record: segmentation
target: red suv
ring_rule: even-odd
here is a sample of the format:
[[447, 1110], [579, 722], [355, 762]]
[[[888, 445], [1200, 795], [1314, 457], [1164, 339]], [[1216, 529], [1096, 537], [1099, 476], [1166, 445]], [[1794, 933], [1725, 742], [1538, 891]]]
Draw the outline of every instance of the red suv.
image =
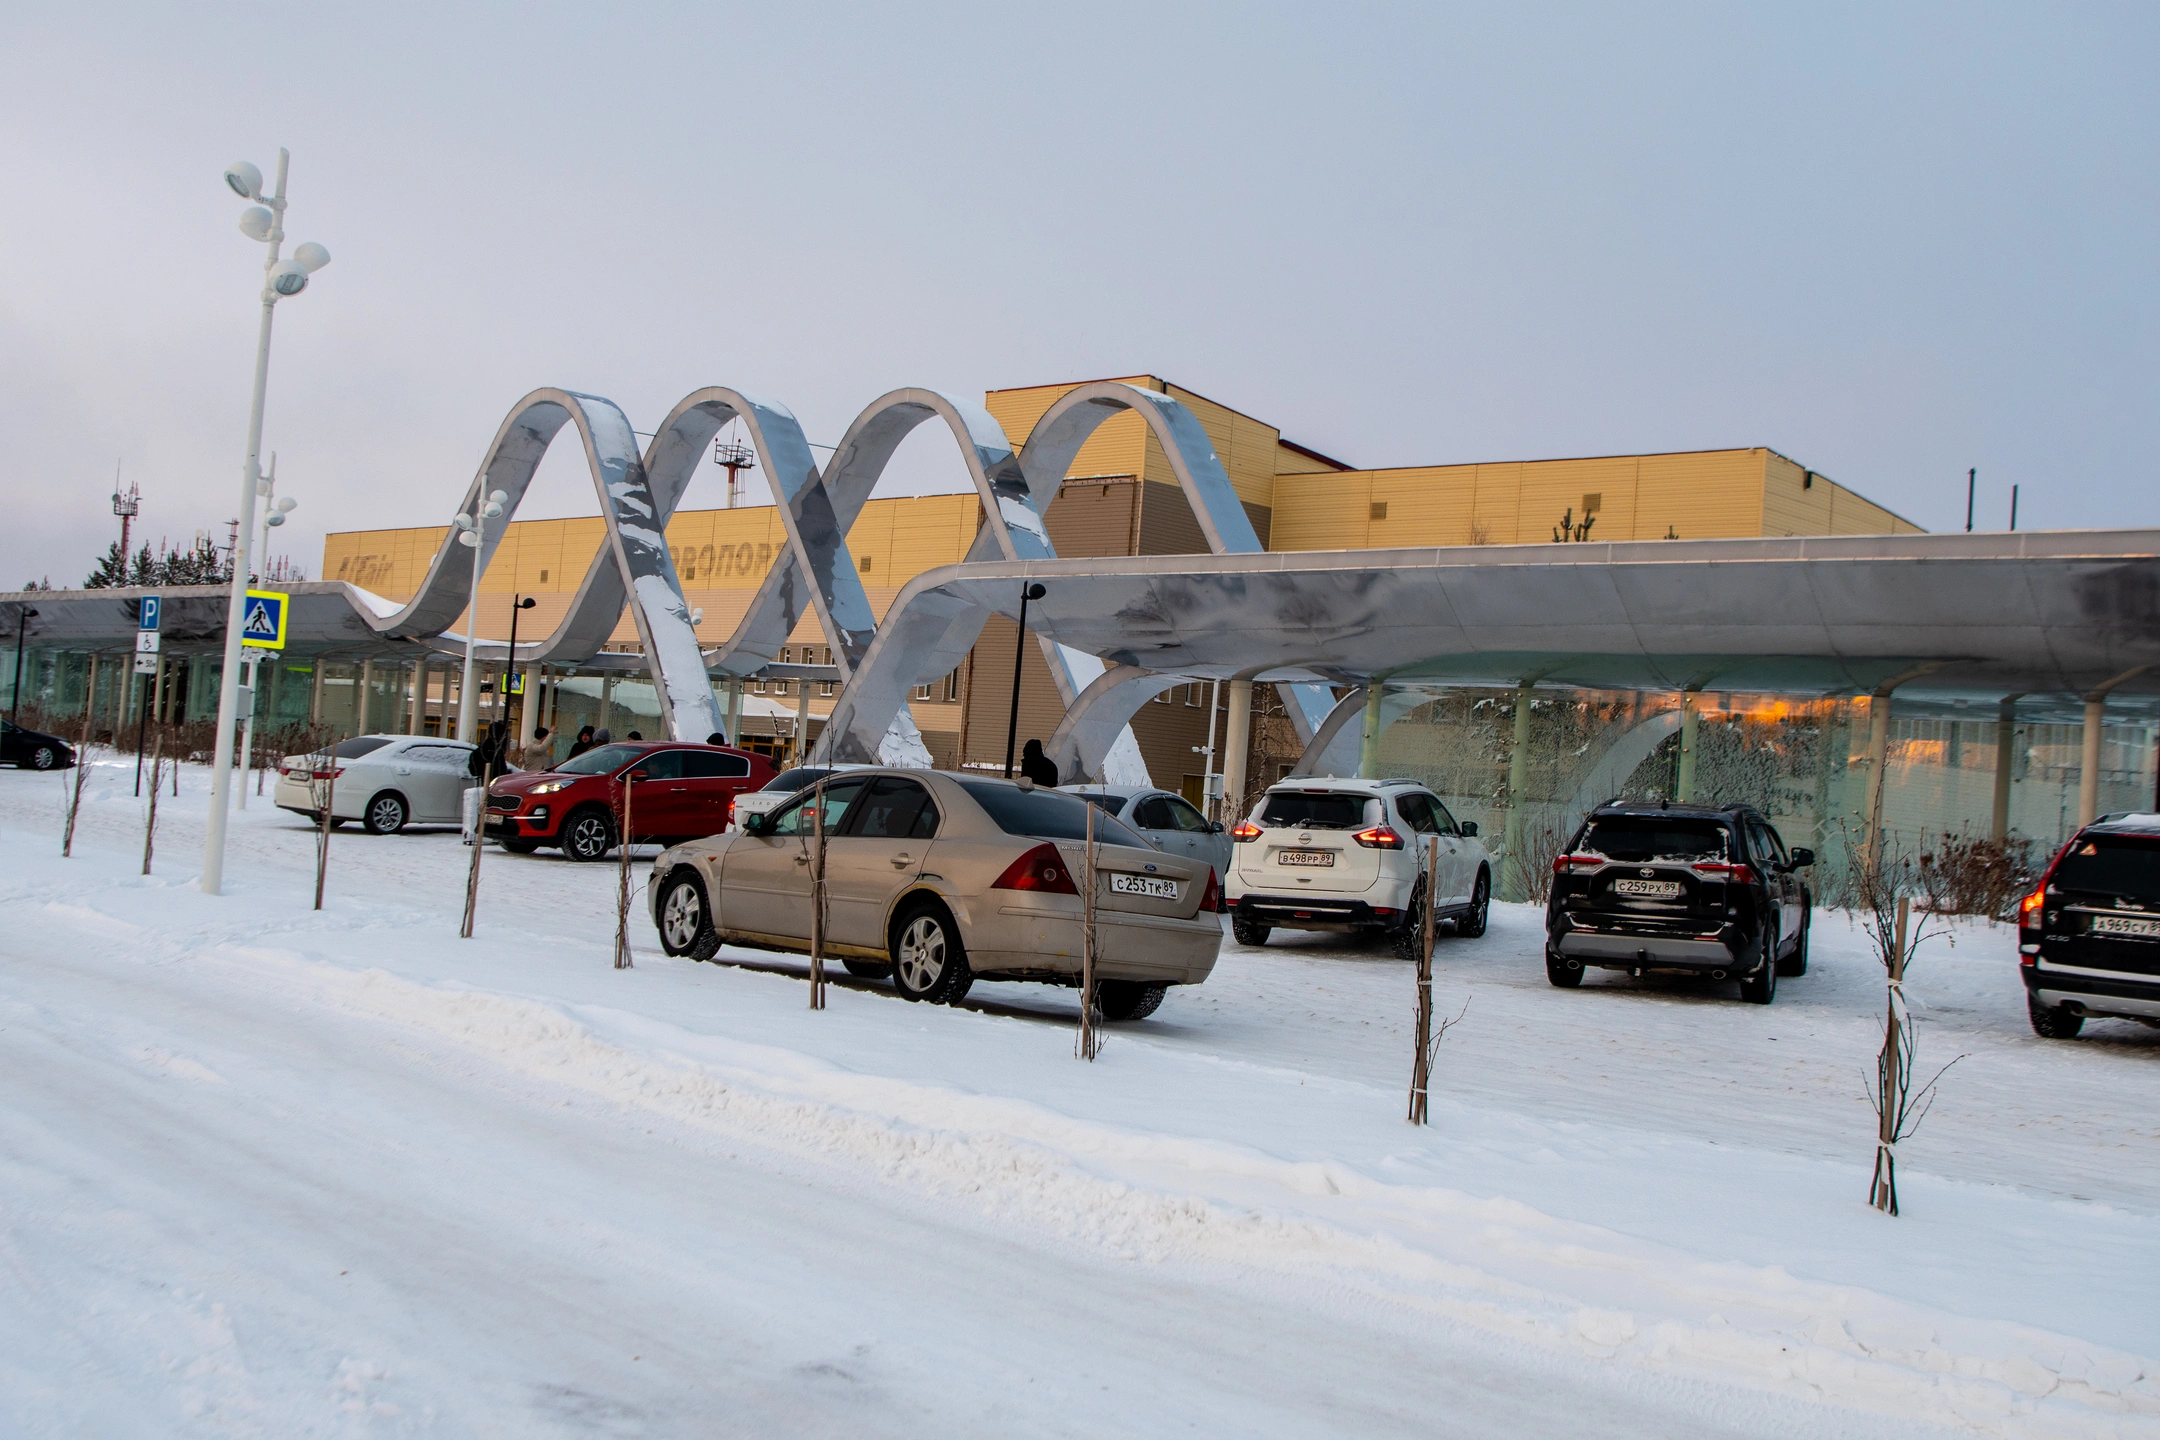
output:
[[530, 853], [544, 845], [557, 845], [574, 861], [600, 861], [619, 841], [626, 778], [630, 785], [630, 821], [635, 843], [672, 843], [722, 833], [729, 823], [735, 795], [760, 789], [776, 773], [767, 759], [747, 751], [689, 743], [615, 743], [592, 749], [547, 772], [516, 772], [491, 783], [487, 799], [486, 834], [514, 853]]

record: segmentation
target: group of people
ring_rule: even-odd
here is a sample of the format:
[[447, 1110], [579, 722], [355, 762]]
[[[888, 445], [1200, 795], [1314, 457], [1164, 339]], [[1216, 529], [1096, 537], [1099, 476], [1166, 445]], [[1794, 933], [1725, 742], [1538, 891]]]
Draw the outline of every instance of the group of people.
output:
[[[496, 721], [484, 726], [468, 762], [469, 774], [476, 779], [505, 774], [512, 770], [551, 768], [556, 763], [549, 728], [536, 726], [531, 743], [514, 748], [506, 721]], [[585, 725], [579, 729], [565, 759], [573, 758], [589, 750], [614, 742], [608, 727]], [[630, 731], [625, 738], [633, 743], [643, 740], [640, 732]], [[708, 743], [725, 743], [717, 737]]]

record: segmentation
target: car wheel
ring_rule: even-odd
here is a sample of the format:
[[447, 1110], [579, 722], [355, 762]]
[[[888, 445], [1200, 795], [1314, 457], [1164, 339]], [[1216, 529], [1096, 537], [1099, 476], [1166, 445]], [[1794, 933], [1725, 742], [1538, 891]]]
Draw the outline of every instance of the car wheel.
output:
[[402, 797], [393, 792], [385, 791], [371, 798], [363, 812], [363, 825], [368, 833], [379, 836], [395, 834], [401, 830], [407, 821], [407, 808]]
[[1470, 906], [1457, 922], [1457, 933], [1464, 938], [1481, 938], [1486, 932], [1489, 918], [1490, 896], [1490, 873], [1481, 869], [1477, 878]]
[[973, 980], [954, 922], [943, 906], [925, 902], [905, 911], [894, 927], [891, 949], [895, 986], [904, 999], [952, 1004], [965, 995]]
[[1248, 918], [1240, 913], [1233, 912], [1231, 927], [1233, 937], [1239, 945], [1258, 948], [1265, 945], [1271, 933], [1271, 927]]
[[529, 855], [535, 853], [540, 847], [538, 841], [527, 839], [506, 839], [499, 842], [504, 850], [510, 853], [520, 855]]
[[1404, 925], [1387, 933], [1395, 952], [1400, 959], [1415, 963], [1425, 939], [1423, 920], [1427, 900], [1424, 883], [1421, 879], [1415, 887], [1406, 913]]
[[894, 968], [892, 964], [848, 957], [842, 959], [842, 964], [848, 973], [859, 978], [868, 979], [885, 979], [891, 977]]
[[699, 961], [711, 960], [720, 947], [720, 941], [702, 883], [693, 871], [680, 870], [670, 877], [660, 898], [658, 924], [663, 951], [672, 956], [684, 956]]
[[1580, 988], [1585, 971], [1579, 966], [1571, 967], [1559, 956], [1548, 948], [1545, 959], [1549, 983], [1557, 988]]
[[1808, 969], [1808, 957], [1811, 917], [1805, 917], [1792, 955], [1780, 961], [1778, 965], [1778, 974], [1787, 978], [1806, 976]]
[[40, 745], [31, 752], [28, 763], [30, 768], [38, 770], [51, 770], [58, 765], [58, 754], [51, 746]]
[[577, 811], [565, 822], [560, 843], [565, 855], [572, 860], [582, 862], [596, 862], [605, 858], [617, 842], [612, 817], [603, 809], [593, 807]]
[[1146, 1018], [1156, 1011], [1166, 994], [1167, 984], [1106, 980], [1097, 983], [1096, 999], [1103, 1018], [1110, 1021], [1132, 1021]]
[[1740, 981], [1740, 998], [1749, 1004], [1770, 1005], [1775, 999], [1779, 969], [1775, 956], [1776, 943], [1774, 936], [1766, 932], [1761, 945], [1761, 960], [1753, 974]]
[[2036, 1035], [2049, 1039], [2074, 1039], [2080, 1034], [2085, 1017], [2065, 1007], [2042, 1005], [2028, 995], [2028, 1009], [2031, 1026]]

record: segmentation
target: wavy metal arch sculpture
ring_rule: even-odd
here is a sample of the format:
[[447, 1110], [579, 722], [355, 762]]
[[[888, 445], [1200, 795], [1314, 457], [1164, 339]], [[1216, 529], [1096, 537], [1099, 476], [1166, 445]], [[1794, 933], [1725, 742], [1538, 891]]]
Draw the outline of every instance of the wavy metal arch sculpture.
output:
[[[1213, 554], [1260, 552], [1258, 537], [1203, 427], [1189, 409], [1169, 395], [1103, 380], [1070, 389], [1039, 419], [1019, 457], [1017, 474], [979, 483], [990, 519], [967, 560], [1028, 559], [1055, 555], [1040, 518], [1055, 497], [1080, 448], [1104, 422], [1127, 410], [1139, 415], [1158, 440]], [[976, 609], [945, 614], [933, 604], [890, 641], [882, 630], [837, 703], [814, 753], [821, 759], [844, 761], [875, 758], [875, 738], [904, 704], [908, 689], [946, 672], [971, 648], [988, 616]], [[1098, 779], [1105, 758], [1147, 693], [1131, 699], [1143, 670], [1105, 687], [1101, 660], [1042, 637], [1039, 642], [1068, 711], [1057, 735], [1067, 737], [1057, 758], [1062, 774], [1081, 779]], [[1335, 702], [1324, 686], [1281, 686], [1300, 739], [1307, 739]], [[1123, 713], [1095, 719], [1088, 714], [1099, 704]], [[1149, 695], [1178, 682], [1168, 678]]]
[[[699, 645], [664, 536], [666, 516], [653, 492], [630, 424], [617, 405], [602, 398], [544, 386], [523, 398], [505, 418], [461, 504], [468, 514], [498, 488], [507, 494], [505, 523], [481, 543], [481, 570], [489, 563], [545, 452], [566, 423], [578, 430], [600, 503], [607, 535], [560, 626], [546, 640], [515, 658], [538, 664], [563, 656], [582, 660], [598, 650], [615, 627], [627, 602], [653, 669], [664, 722], [675, 736], [708, 734], [719, 727], [720, 714], [704, 674]], [[452, 532], [443, 543], [413, 599], [400, 610], [375, 622], [378, 633], [404, 638], [444, 633], [473, 600], [464, 555]]]

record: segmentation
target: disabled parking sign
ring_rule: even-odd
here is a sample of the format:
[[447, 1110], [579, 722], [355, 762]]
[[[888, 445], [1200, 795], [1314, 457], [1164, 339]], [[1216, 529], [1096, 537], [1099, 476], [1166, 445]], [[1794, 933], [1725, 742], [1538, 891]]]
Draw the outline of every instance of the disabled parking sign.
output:
[[276, 650], [283, 650], [285, 643], [290, 594], [283, 592], [249, 589], [246, 593], [241, 640], [243, 646]]

